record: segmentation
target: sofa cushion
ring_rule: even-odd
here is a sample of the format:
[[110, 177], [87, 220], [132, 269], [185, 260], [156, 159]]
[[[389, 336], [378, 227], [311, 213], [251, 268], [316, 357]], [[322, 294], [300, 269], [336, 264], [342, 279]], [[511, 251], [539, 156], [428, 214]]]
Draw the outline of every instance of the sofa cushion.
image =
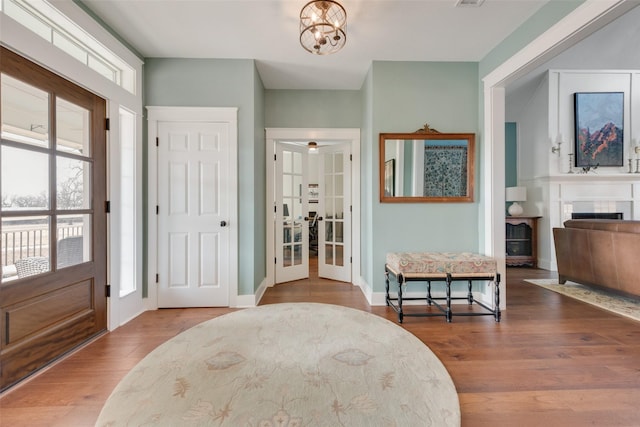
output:
[[610, 231], [640, 234], [640, 221], [630, 220], [619, 220], [597, 219], [572, 219], [564, 222], [564, 228], [571, 228]]

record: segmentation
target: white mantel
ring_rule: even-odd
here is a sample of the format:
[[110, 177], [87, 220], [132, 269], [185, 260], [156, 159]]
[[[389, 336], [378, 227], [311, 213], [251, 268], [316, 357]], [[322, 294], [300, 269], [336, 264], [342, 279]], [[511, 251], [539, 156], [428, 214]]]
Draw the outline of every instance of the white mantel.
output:
[[526, 214], [533, 214], [543, 216], [539, 221], [538, 264], [542, 268], [557, 271], [555, 252], [552, 231], [553, 227], [562, 227], [564, 222], [571, 218], [571, 212], [604, 212], [609, 213], [622, 211], [624, 219], [640, 220], [640, 174], [600, 175], [590, 174], [571, 174], [543, 177], [522, 182], [528, 189], [528, 200], [524, 205]]

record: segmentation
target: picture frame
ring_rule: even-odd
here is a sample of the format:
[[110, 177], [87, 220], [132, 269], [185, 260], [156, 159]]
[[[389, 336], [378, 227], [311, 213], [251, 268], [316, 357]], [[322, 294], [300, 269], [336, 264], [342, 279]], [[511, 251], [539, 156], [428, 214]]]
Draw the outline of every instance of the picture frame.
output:
[[575, 166], [590, 169], [600, 167], [622, 167], [624, 162], [624, 92], [575, 92], [574, 97], [574, 154], [574, 160]]
[[319, 197], [319, 185], [317, 184], [309, 184], [308, 187], [308, 202], [311, 203], [318, 203]]
[[384, 193], [386, 197], [393, 197], [395, 194], [395, 159], [392, 159], [385, 161], [384, 172]]
[[379, 141], [380, 172], [380, 201], [386, 203], [457, 202], [473, 202], [474, 194], [475, 159], [475, 133], [441, 133], [432, 129], [425, 125], [425, 129], [412, 133], [381, 133]]

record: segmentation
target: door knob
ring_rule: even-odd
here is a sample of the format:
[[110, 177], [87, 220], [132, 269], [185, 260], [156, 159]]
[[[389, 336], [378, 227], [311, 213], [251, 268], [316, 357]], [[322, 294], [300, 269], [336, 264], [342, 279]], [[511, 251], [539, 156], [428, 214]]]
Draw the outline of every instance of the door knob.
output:
[[227, 222], [223, 220], [223, 221], [220, 222], [220, 226], [223, 227], [225, 227], [227, 224]]
[[316, 219], [319, 221], [322, 221], [323, 219], [324, 218], [320, 216]]

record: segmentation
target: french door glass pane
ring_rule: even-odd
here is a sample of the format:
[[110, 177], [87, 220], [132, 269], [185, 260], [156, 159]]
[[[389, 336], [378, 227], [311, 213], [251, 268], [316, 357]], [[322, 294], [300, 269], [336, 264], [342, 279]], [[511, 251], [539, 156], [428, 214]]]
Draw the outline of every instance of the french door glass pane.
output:
[[49, 255], [50, 229], [50, 218], [46, 216], [35, 216], [33, 217], [2, 218], [1, 256], [2, 268], [2, 282], [5, 282], [50, 271]]
[[90, 261], [92, 260], [91, 252], [91, 214], [78, 214], [76, 215], [59, 215], [57, 219], [57, 267], [58, 269]]
[[56, 118], [57, 132], [56, 149], [62, 151], [86, 156], [90, 156], [90, 123], [88, 110], [58, 97], [56, 100]]
[[72, 209], [89, 209], [91, 198], [89, 192], [90, 186], [91, 166], [90, 162], [58, 156], [57, 157], [57, 181], [56, 185], [57, 209], [63, 210]]
[[2, 126], [1, 131], [3, 139], [43, 147], [49, 147], [49, 121], [49, 95], [43, 91], [9, 76], [3, 73], [0, 77], [2, 98], [1, 104], [2, 118]]
[[49, 208], [49, 155], [25, 149], [6, 146], [2, 146], [1, 153], [1, 178], [2, 182], [1, 186], [2, 208], [5, 211], [34, 210], [44, 210]]

